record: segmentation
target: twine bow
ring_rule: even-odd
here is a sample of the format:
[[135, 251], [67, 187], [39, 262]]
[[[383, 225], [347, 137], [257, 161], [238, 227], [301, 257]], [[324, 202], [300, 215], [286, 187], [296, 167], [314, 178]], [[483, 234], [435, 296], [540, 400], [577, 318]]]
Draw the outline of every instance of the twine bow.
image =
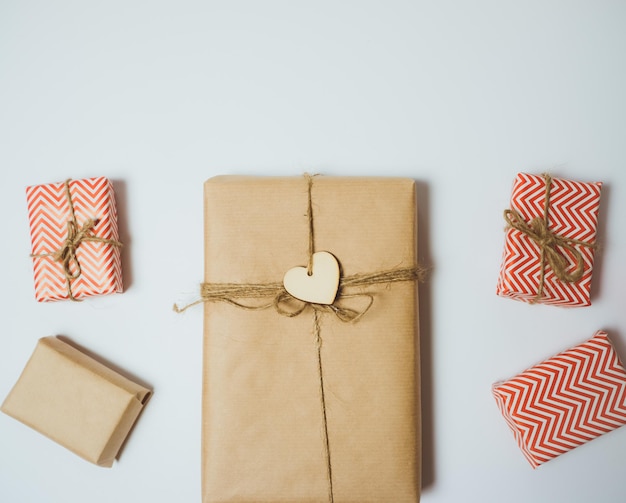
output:
[[[582, 278], [584, 271], [584, 258], [578, 247], [596, 248], [595, 242], [587, 242], [557, 235], [549, 227], [549, 216], [550, 194], [552, 182], [552, 177], [547, 174], [543, 174], [546, 183], [544, 203], [544, 212], [542, 218], [537, 217], [527, 223], [518, 211], [513, 209], [504, 209], [504, 218], [508, 225], [527, 236], [539, 246], [540, 252], [540, 278], [538, 291], [532, 303], [536, 302], [542, 297], [545, 281], [545, 268], [547, 263], [558, 279], [565, 282], [574, 283]], [[570, 271], [571, 263], [565, 255], [559, 251], [559, 247], [564, 250], [573, 258], [575, 268]]]
[[81, 301], [73, 296], [71, 282], [79, 277], [82, 273], [82, 269], [76, 254], [78, 248], [82, 242], [95, 242], [107, 244], [116, 247], [123, 247], [122, 243], [116, 240], [100, 238], [91, 234], [93, 227], [98, 223], [98, 219], [88, 218], [80, 228], [75, 215], [75, 211], [70, 191], [70, 179], [65, 180], [65, 192], [70, 210], [70, 219], [67, 223], [67, 236], [62, 245], [59, 249], [51, 253], [37, 254], [30, 255], [35, 258], [50, 257], [55, 261], [60, 263], [65, 277], [68, 296], [72, 301]]

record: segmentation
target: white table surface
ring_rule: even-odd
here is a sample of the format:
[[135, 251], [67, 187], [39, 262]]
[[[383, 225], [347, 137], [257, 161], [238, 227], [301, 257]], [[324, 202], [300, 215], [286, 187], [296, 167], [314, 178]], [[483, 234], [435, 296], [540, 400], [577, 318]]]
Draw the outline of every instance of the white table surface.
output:
[[[0, 400], [9, 392], [40, 336], [63, 334], [142, 379], [156, 391], [113, 469], [95, 467], [0, 413], [0, 501], [13, 503], [200, 502], [200, 428], [202, 308], [175, 315], [171, 303], [192, 298], [202, 277], [202, 181], [216, 174], [298, 175], [307, 170], [333, 175], [388, 175], [412, 177], [419, 182], [420, 259], [434, 268], [428, 283], [421, 288], [424, 503], [489, 502], [616, 502], [625, 500], [626, 428], [614, 431], [533, 471], [521, 454], [491, 395], [491, 384], [590, 337], [598, 329], [607, 329], [622, 356], [626, 359], [626, 140], [626, 3], [615, 1], [328, 1], [119, 1], [95, 2], [3, 0], [0, 5], [0, 213], [3, 217], [0, 372]], [[575, 309], [531, 306], [494, 295], [503, 242], [503, 215], [516, 171], [545, 172], [558, 176], [605, 183], [601, 211], [601, 246], [594, 275], [592, 307]], [[126, 293], [82, 302], [37, 304], [34, 298], [24, 189], [27, 185], [102, 175], [114, 180], [120, 217]]]

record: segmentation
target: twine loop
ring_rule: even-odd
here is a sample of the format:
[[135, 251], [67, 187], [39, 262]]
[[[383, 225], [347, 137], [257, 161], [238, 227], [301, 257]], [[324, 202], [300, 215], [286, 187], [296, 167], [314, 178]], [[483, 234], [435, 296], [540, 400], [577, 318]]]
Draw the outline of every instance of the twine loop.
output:
[[[75, 221], [67, 221], [67, 237], [64, 241], [63, 245], [55, 252], [52, 255], [53, 260], [61, 263], [65, 276], [75, 279], [81, 275], [82, 270], [79, 262], [76, 257], [76, 251], [81, 242], [87, 238], [89, 233], [96, 223], [95, 219], [90, 219], [83, 224], [83, 226], [78, 230]], [[71, 271], [73, 266], [74, 272]]]
[[32, 254], [31, 257], [36, 258], [50, 257], [55, 261], [60, 263], [66, 280], [66, 286], [69, 299], [73, 301], [80, 301], [80, 299], [75, 298], [72, 291], [71, 281], [77, 279], [82, 273], [82, 269], [76, 253], [81, 243], [86, 242], [95, 242], [107, 244], [116, 247], [123, 247], [122, 243], [116, 240], [97, 237], [92, 234], [93, 229], [99, 220], [92, 218], [88, 219], [79, 227], [76, 217], [70, 190], [70, 179], [65, 180], [65, 192], [70, 211], [70, 218], [67, 223], [67, 236], [60, 248], [51, 253], [37, 254]]
[[[583, 247], [595, 249], [597, 243], [583, 241], [562, 236], [555, 233], [549, 228], [549, 216], [550, 194], [552, 183], [552, 177], [545, 173], [543, 177], [546, 183], [543, 218], [535, 217], [528, 224], [519, 212], [513, 209], [504, 209], [504, 218], [510, 228], [516, 229], [528, 237], [537, 244], [540, 250], [540, 278], [538, 291], [531, 303], [535, 303], [542, 297], [545, 283], [545, 273], [546, 263], [548, 264], [558, 279], [565, 282], [574, 283], [580, 281], [584, 273], [584, 258], [581, 252], [577, 247]], [[565, 250], [572, 257], [574, 266], [573, 271], [571, 267], [572, 263], [558, 248]]]

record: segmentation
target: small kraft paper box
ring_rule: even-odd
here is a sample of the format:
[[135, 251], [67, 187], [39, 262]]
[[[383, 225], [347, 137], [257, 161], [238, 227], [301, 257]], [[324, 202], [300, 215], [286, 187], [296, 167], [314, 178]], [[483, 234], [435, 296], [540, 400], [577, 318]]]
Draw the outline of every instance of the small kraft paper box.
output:
[[45, 337], [40, 340], [17, 382], [0, 408], [3, 412], [48, 437], [86, 460], [103, 467], [110, 467], [142, 409], [151, 394], [150, 390], [130, 380], [102, 364], [71, 345], [56, 337]]
[[[420, 501], [420, 448], [419, 383], [417, 341], [416, 230], [416, 184], [410, 179], [342, 177], [266, 177], [220, 176], [205, 182], [205, 236], [203, 424], [202, 459], [202, 502], [315, 502], [404, 503]], [[302, 302], [285, 291], [281, 282], [287, 271], [318, 281], [328, 260], [331, 253], [340, 265], [338, 292], [332, 303]]]
[[533, 468], [620, 426], [626, 424], [626, 373], [605, 331], [598, 331], [586, 342], [557, 355], [529, 369], [506, 381], [494, 384], [492, 391], [499, 408], [512, 431], [521, 450]]
[[509, 209], [505, 211], [505, 219], [508, 224], [505, 234], [505, 243], [501, 268], [497, 286], [497, 295], [531, 303], [541, 303], [569, 307], [591, 305], [590, 294], [600, 199], [601, 183], [586, 183], [557, 178], [519, 173], [515, 179]]
[[118, 240], [117, 215], [112, 183], [105, 176], [43, 185], [28, 186], [26, 190], [30, 228], [36, 300], [40, 302], [68, 299], [76, 300], [90, 296], [123, 292], [120, 255], [121, 244]]

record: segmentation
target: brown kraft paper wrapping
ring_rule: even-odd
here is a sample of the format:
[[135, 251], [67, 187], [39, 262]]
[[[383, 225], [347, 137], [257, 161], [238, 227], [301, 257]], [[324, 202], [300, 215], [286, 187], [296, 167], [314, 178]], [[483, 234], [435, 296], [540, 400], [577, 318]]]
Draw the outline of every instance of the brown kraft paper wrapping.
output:
[[149, 390], [114, 371], [57, 337], [45, 337], [40, 340], [17, 382], [3, 403], [1, 411], [41, 433], [85, 459], [99, 466], [110, 467], [150, 394]]
[[[332, 313], [320, 314], [321, 355], [331, 473], [326, 453], [317, 346], [314, 331], [314, 312], [310, 307], [294, 318], [285, 317], [272, 308], [252, 312], [224, 302], [206, 302], [203, 391], [203, 502], [315, 502], [419, 502], [420, 469], [419, 400], [416, 354], [417, 314], [416, 282], [405, 282], [358, 287], [357, 292], [373, 293], [374, 303], [357, 323], [342, 322]], [[306, 265], [308, 257], [307, 181], [302, 177], [257, 177], [219, 176], [205, 182], [205, 283], [267, 283], [279, 281], [290, 267]], [[311, 194], [313, 213], [315, 251], [329, 251], [338, 258], [344, 275], [416, 266], [416, 221], [415, 188], [413, 180], [393, 178], [314, 177]], [[341, 301], [358, 309], [368, 302], [357, 297]]]

